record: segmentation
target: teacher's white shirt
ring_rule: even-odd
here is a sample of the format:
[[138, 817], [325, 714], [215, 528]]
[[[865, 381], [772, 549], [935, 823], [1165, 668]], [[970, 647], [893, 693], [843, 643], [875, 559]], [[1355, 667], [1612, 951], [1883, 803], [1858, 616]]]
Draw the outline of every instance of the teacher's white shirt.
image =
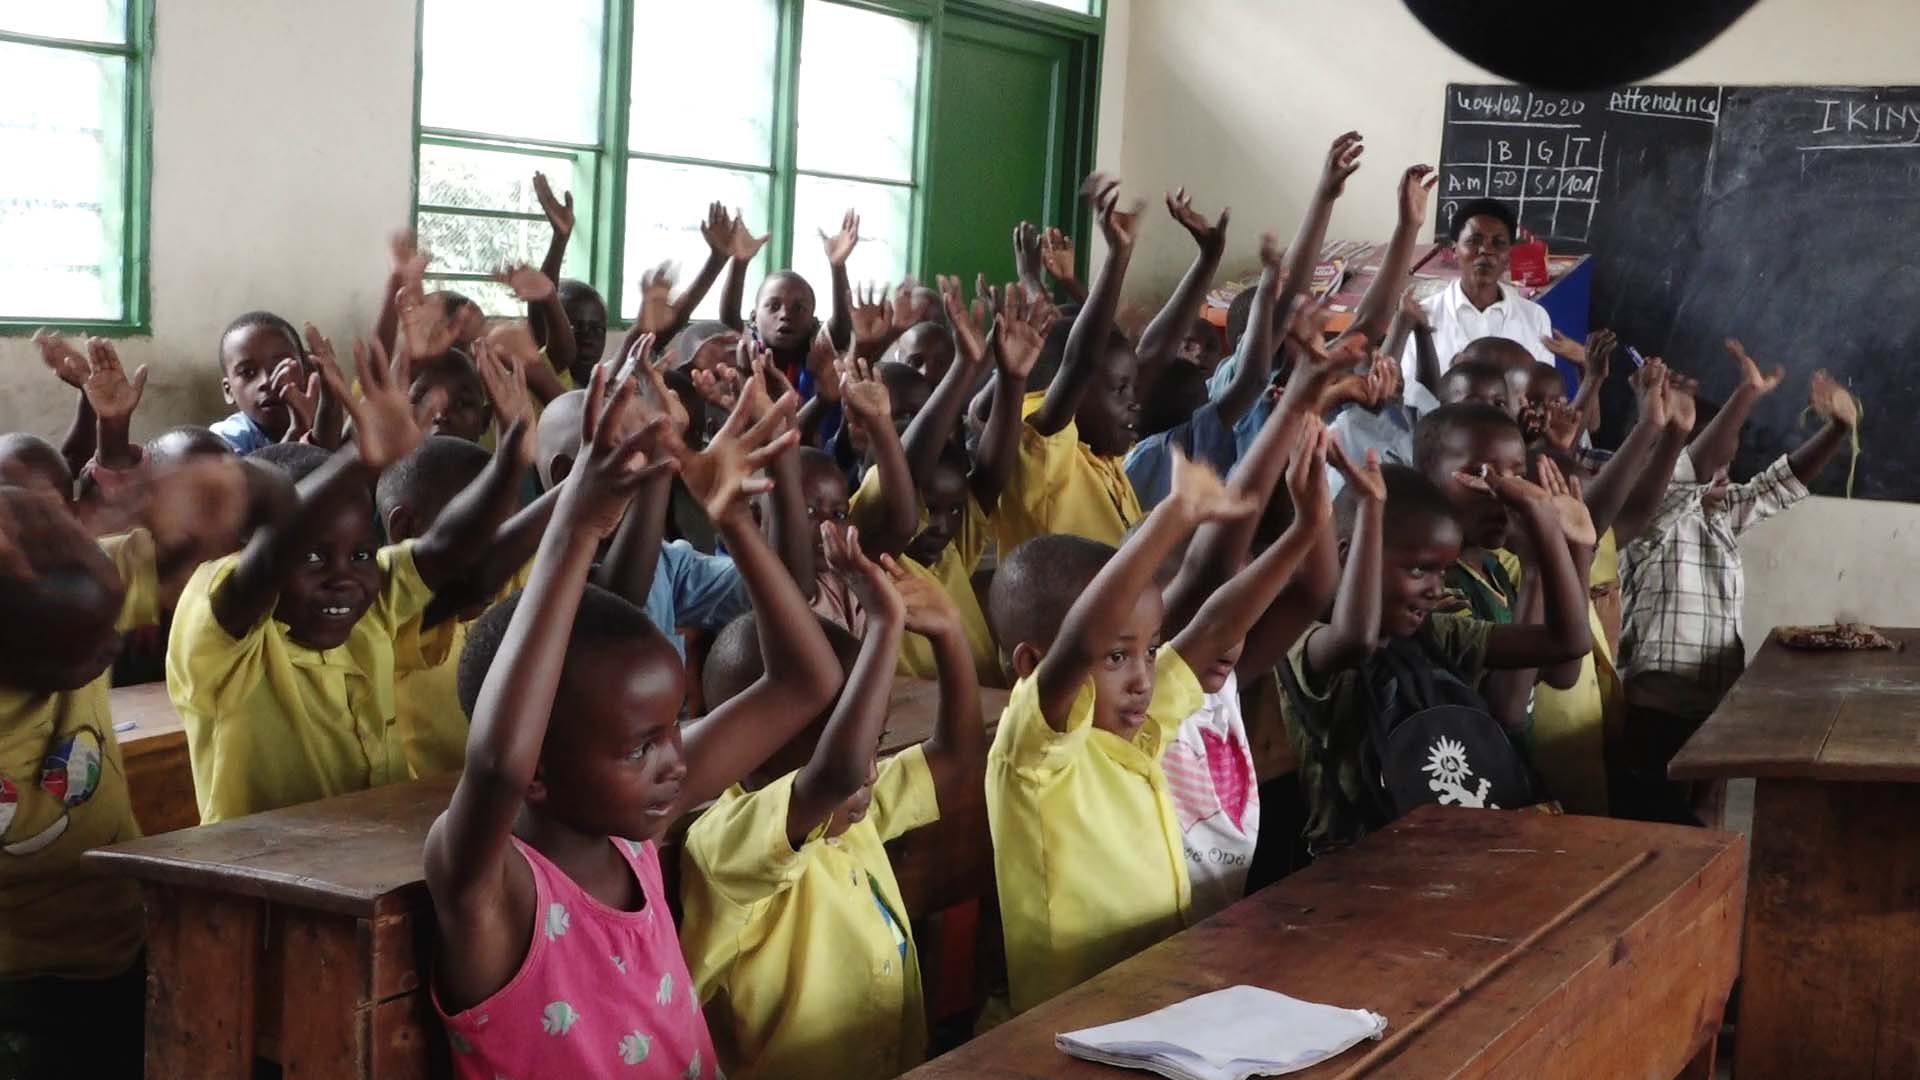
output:
[[[1500, 282], [1501, 298], [1484, 310], [1477, 309], [1465, 295], [1459, 280], [1455, 279], [1443, 290], [1421, 303], [1433, 328], [1432, 338], [1442, 372], [1446, 370], [1461, 349], [1478, 338], [1492, 336], [1515, 341], [1526, 347], [1536, 360], [1551, 364], [1555, 359], [1541, 340], [1552, 332], [1550, 318], [1542, 306], [1523, 296], [1507, 282]], [[1401, 362], [1407, 385], [1417, 384], [1417, 354], [1415, 341], [1410, 335], [1402, 353]]]

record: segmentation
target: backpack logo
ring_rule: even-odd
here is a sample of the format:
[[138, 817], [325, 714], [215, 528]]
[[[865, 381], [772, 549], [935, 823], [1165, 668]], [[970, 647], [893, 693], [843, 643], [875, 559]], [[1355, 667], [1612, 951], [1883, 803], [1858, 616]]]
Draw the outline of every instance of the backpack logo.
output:
[[1438, 804], [1471, 808], [1500, 809], [1487, 799], [1491, 789], [1491, 780], [1480, 777], [1476, 790], [1469, 790], [1467, 786], [1475, 778], [1466, 754], [1466, 748], [1461, 742], [1442, 736], [1428, 747], [1428, 760], [1421, 770], [1429, 774], [1428, 788], [1437, 795]]

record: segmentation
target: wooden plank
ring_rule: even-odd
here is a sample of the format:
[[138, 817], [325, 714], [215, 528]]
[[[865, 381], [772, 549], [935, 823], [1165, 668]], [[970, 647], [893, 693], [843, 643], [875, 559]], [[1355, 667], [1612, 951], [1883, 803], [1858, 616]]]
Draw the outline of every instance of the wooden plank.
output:
[[[382, 899], [378, 913], [371, 919], [371, 999], [377, 1002], [419, 991], [428, 976], [423, 958], [431, 955], [431, 931], [434, 921], [430, 900], [422, 894], [395, 895]], [[423, 921], [427, 930], [428, 941], [424, 948], [417, 947]]]
[[[925, 741], [932, 736], [938, 717], [940, 695], [937, 681], [896, 677], [889, 700], [887, 726], [881, 738], [879, 755], [885, 757]], [[978, 692], [981, 714], [990, 741], [1010, 695], [1009, 691], [982, 687]]]
[[367, 922], [333, 914], [281, 909], [276, 912], [277, 946], [283, 954], [285, 978], [280, 1001], [280, 1060], [286, 1080], [339, 1077], [371, 1078], [371, 928]]
[[[111, 708], [135, 814], [146, 836], [199, 824], [185, 730], [165, 691], [165, 684], [147, 684], [111, 690]], [[119, 730], [130, 723], [132, 730]]]
[[445, 1044], [444, 1029], [423, 990], [373, 1006], [371, 1017], [372, 1053], [370, 1075], [381, 1080], [424, 1080], [429, 1077], [452, 1076], [452, 1070]]
[[251, 1076], [255, 1051], [254, 984], [260, 949], [261, 904], [255, 900], [153, 883], [143, 884], [143, 900], [148, 916], [146, 1036], [146, 1072], [148, 1076], [243, 1080]]
[[[1341, 1006], [1372, 1008], [1402, 1028], [1624, 867], [1629, 872], [1400, 1046], [1368, 1076], [1674, 1076], [1698, 1053], [1703, 1035], [1717, 1027], [1735, 972], [1745, 863], [1742, 842], [1735, 834], [1598, 819], [1427, 808], [1153, 948], [912, 1073], [918, 1077], [1095, 1078], [1115, 1075], [1103, 1067], [1067, 1058], [1053, 1047], [1053, 1034], [1135, 1016], [1198, 994], [1243, 982]], [[1343, 1075], [1362, 1055], [1350, 1054], [1298, 1075], [1317, 1080]]]

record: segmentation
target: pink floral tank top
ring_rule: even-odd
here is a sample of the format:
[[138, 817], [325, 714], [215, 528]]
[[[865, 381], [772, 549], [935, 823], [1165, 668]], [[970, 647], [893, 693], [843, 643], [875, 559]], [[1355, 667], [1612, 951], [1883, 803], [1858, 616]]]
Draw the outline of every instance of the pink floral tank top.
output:
[[616, 1076], [668, 1080], [710, 1080], [718, 1076], [710, 1038], [667, 904], [655, 844], [612, 839], [642, 886], [646, 903], [642, 911], [622, 912], [599, 902], [533, 848], [514, 838], [513, 843], [531, 867], [536, 889], [536, 924], [527, 955], [517, 975], [487, 1000], [452, 1017], [435, 1005], [446, 1025], [456, 1077], [466, 1080], [531, 1080], [538, 1077]]

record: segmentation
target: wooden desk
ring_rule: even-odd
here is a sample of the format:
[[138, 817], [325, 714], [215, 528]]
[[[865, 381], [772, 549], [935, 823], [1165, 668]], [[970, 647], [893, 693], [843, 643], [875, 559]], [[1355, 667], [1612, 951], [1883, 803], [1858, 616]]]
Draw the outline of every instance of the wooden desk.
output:
[[129, 721], [136, 725], [132, 731], [117, 731], [135, 815], [145, 835], [153, 835], [200, 824], [185, 734], [182, 723], [168, 696], [164, 682], [112, 689], [111, 708], [116, 729]]
[[1920, 629], [1885, 630], [1906, 645], [1901, 652], [1802, 653], [1768, 642], [1716, 711], [1673, 760], [1668, 771], [1675, 779], [1756, 777], [1752, 832], [1752, 871], [1735, 1064], [1740, 1079], [1779, 1077], [1920, 1077], [1920, 856], [1920, 643]]
[[[1298, 1076], [1316, 1080], [1338, 1077], [1672, 1077], [1689, 1068], [1710, 1076], [1712, 1045], [1735, 973], [1745, 870], [1742, 840], [1736, 834], [1597, 819], [1426, 807], [1350, 849], [1327, 858], [908, 1075], [923, 1078], [1114, 1078], [1122, 1074], [1068, 1057], [1053, 1047], [1054, 1034], [1128, 1018], [1201, 993], [1244, 982], [1339, 1006], [1371, 1008], [1389, 1018], [1388, 1039], [1497, 959], [1512, 952], [1510, 963], [1398, 1044], [1366, 1044]], [[1376, 1048], [1386, 1052], [1363, 1071], [1355, 1069]]]

